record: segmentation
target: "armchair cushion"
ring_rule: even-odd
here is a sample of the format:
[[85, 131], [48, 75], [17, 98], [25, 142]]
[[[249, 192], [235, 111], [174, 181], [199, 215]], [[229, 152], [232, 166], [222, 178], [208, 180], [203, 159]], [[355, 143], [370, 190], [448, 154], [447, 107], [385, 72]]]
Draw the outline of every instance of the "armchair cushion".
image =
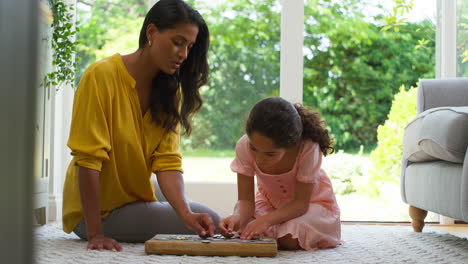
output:
[[412, 162], [420, 162], [434, 160], [443, 160], [458, 163], [463, 163], [468, 143], [468, 107], [439, 107], [426, 110], [420, 114], [406, 126], [403, 141], [403, 157]]

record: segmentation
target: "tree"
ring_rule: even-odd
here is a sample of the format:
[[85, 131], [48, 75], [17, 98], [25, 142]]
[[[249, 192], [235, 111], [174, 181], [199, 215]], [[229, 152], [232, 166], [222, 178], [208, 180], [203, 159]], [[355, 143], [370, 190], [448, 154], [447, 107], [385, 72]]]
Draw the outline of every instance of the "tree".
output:
[[193, 135], [185, 140], [185, 147], [209, 147], [221, 149], [229, 149], [234, 147], [237, 140], [243, 133], [244, 121], [251, 107], [259, 100], [269, 96], [278, 95], [279, 89], [279, 60], [280, 18], [278, 1], [273, 0], [259, 1], [232, 0], [211, 8], [210, 12], [203, 12], [206, 7], [195, 6], [205, 14], [204, 18], [208, 24], [211, 36], [211, 44], [209, 57], [210, 69], [210, 82], [203, 90], [202, 95], [205, 102], [201, 112], [195, 119], [195, 127]]
[[[462, 1], [457, 1], [456, 7], [457, 13], [457, 32], [457, 43], [456, 47], [457, 55], [457, 71], [456, 76], [463, 77], [468, 76], [468, 5]], [[391, 12], [384, 17], [386, 26], [381, 30], [386, 30], [393, 29], [396, 33], [401, 30], [400, 25], [406, 25], [407, 19], [405, 15], [409, 14], [414, 8], [414, 0], [394, 0], [395, 5]], [[416, 30], [427, 33], [429, 36], [422, 36], [418, 41], [416, 48], [426, 47], [426, 44], [434, 41], [435, 31], [435, 25], [428, 26], [424, 25], [420, 25], [422, 26]]]
[[396, 33], [391, 31], [381, 32], [381, 26], [364, 21], [363, 15], [352, 7], [357, 7], [357, 1], [349, 0], [339, 3], [332, 1], [321, 1], [313, 0], [307, 5], [305, 13], [310, 15], [306, 24], [305, 47], [308, 55], [304, 61], [304, 103], [319, 110], [327, 121], [335, 138], [337, 148], [347, 150], [359, 149], [360, 145], [367, 147], [375, 145], [377, 127], [384, 122], [391, 105], [392, 98], [402, 84], [408, 87], [415, 85], [419, 78], [434, 77], [434, 43], [429, 43], [429, 48], [425, 50], [414, 49], [421, 33], [414, 30], [419, 26], [411, 23], [403, 27], [409, 31]]
[[[117, 52], [123, 52], [131, 49], [136, 50], [138, 46], [138, 35], [145, 15], [147, 10], [147, 0], [130, 0], [126, 1], [110, 0], [77, 0], [77, 20], [81, 31], [76, 35], [80, 42], [77, 49], [77, 57], [82, 58], [77, 63], [78, 71], [76, 81], [78, 83], [85, 69], [92, 63], [97, 60]], [[120, 46], [124, 41], [125, 46]]]

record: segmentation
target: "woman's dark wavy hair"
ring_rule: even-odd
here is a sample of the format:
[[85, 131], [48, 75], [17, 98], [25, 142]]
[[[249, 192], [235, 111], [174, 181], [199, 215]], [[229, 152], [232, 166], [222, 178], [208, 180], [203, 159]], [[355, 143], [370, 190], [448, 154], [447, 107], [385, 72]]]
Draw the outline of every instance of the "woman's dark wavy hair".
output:
[[321, 151], [325, 156], [334, 152], [332, 145], [332, 140], [327, 129], [325, 128], [326, 124], [321, 118], [320, 113], [312, 111], [300, 104], [293, 104], [280, 97], [271, 97], [259, 101], [252, 109], [248, 117], [246, 124], [246, 133], [250, 136], [255, 132], [272, 139], [276, 147], [281, 148], [288, 148], [293, 146], [301, 140], [309, 139], [319, 144]]
[[203, 103], [199, 90], [201, 86], [207, 83], [209, 67], [207, 60], [207, 53], [209, 46], [209, 30], [202, 16], [188, 4], [181, 0], [160, 0], [150, 9], [146, 16], [140, 32], [139, 41], [139, 51], [149, 44], [146, 35], [146, 29], [148, 25], [153, 24], [161, 31], [174, 28], [179, 24], [194, 24], [198, 26], [199, 31], [195, 43], [189, 53], [187, 58], [176, 73], [172, 75], [161, 72], [153, 79], [150, 108], [154, 122], [161, 125], [165, 128], [174, 131], [179, 123], [184, 127], [185, 133], [189, 135], [191, 132], [191, 118], [195, 113], [199, 111]]

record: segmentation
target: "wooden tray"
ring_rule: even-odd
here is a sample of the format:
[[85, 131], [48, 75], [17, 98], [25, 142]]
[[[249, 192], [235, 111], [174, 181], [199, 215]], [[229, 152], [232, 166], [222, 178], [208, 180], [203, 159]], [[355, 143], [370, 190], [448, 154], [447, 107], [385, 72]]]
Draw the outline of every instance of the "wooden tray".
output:
[[197, 235], [185, 235], [159, 234], [145, 242], [145, 250], [146, 254], [187, 255], [223, 256], [248, 256], [269, 257], [273, 257], [277, 255], [277, 244], [275, 240], [270, 238], [257, 238], [250, 240], [242, 240], [238, 237], [228, 238], [218, 234], [213, 237], [201, 238]]

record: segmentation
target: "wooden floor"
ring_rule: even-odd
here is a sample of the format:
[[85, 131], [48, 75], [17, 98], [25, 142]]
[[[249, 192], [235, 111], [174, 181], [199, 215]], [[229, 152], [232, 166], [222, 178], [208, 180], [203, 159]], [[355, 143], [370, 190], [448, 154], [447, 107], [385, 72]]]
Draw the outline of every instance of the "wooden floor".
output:
[[[428, 223], [426, 223], [425, 228], [428, 227], [437, 231], [446, 232], [455, 236], [468, 239], [468, 224], [462, 224], [444, 225], [433, 223], [434, 224]], [[342, 222], [343, 225], [386, 225], [407, 226], [411, 226], [411, 224], [409, 223], [388, 223], [368, 222]], [[424, 233], [425, 229], [423, 229]]]
[[450, 233], [451, 234], [459, 237], [468, 239], [468, 224], [445, 225], [434, 224], [431, 224], [427, 225], [434, 229]]

